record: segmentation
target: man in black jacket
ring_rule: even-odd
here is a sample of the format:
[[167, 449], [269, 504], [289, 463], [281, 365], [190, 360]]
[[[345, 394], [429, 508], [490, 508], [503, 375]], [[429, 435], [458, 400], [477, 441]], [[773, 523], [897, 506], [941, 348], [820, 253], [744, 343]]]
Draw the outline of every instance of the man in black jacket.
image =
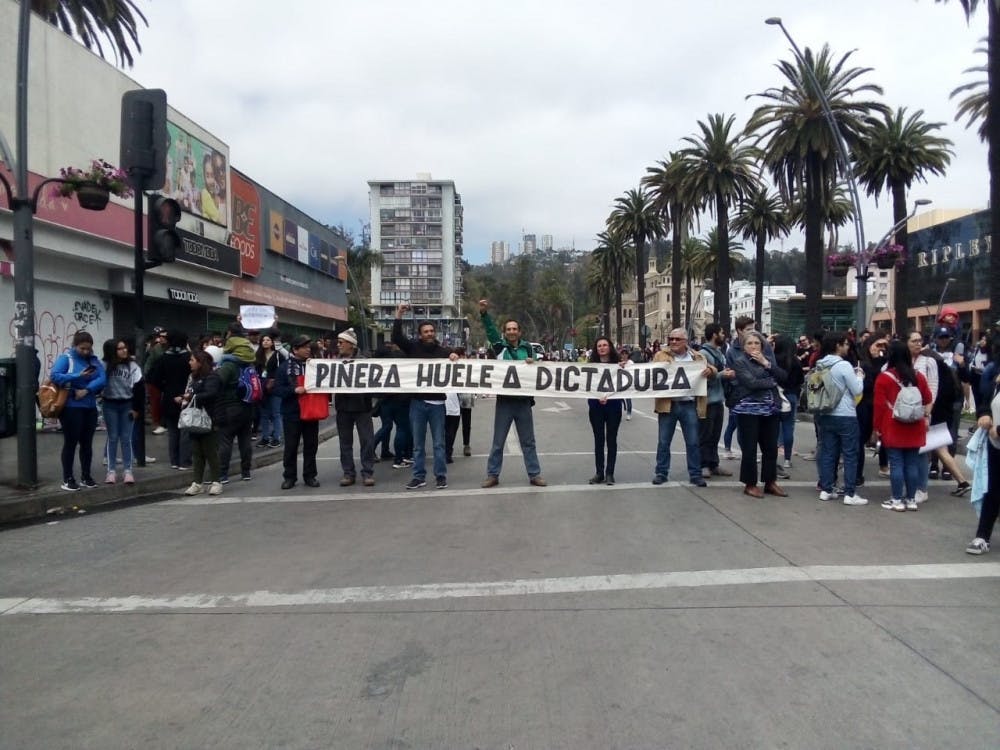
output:
[[[340, 459], [344, 475], [340, 482], [340, 486], [350, 486], [356, 483], [356, 469], [353, 452], [353, 433], [357, 430], [360, 443], [361, 472], [364, 486], [374, 486], [374, 432], [372, 418], [372, 397], [368, 394], [339, 394], [334, 395], [334, 403], [340, 450]], [[357, 338], [353, 329], [349, 329], [338, 334], [337, 342], [338, 358], [348, 360], [357, 359]]]
[[274, 393], [282, 398], [281, 412], [285, 439], [283, 457], [283, 480], [281, 488], [287, 490], [295, 486], [297, 479], [297, 456], [300, 439], [303, 443], [303, 480], [308, 487], [318, 487], [316, 458], [318, 447], [319, 422], [314, 420], [302, 420], [299, 405], [299, 395], [306, 392], [305, 386], [298, 385], [298, 378], [305, 374], [306, 363], [309, 358], [312, 341], [308, 336], [301, 335], [294, 338], [291, 343], [291, 355], [278, 369]]
[[[442, 489], [447, 487], [445, 434], [445, 393], [423, 393], [410, 400], [410, 420], [413, 442], [413, 476], [405, 488], [416, 489], [426, 485], [426, 433], [429, 425], [431, 431], [433, 448], [433, 467], [436, 479], [436, 488]], [[459, 356], [437, 342], [435, 325], [427, 320], [418, 325], [418, 338], [411, 340], [402, 333], [402, 316], [410, 307], [400, 303], [396, 312], [392, 335], [392, 340], [408, 358], [448, 358], [456, 361]]]

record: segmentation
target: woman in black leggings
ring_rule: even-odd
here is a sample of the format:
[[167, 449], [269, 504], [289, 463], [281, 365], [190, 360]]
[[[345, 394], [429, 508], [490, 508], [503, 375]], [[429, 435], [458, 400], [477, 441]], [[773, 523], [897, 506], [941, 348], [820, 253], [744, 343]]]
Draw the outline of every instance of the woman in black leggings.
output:
[[[623, 414], [621, 401], [604, 399], [588, 399], [589, 419], [594, 436], [596, 474], [589, 480], [589, 484], [615, 484], [614, 472], [616, 467], [617, 447], [617, 437]], [[609, 338], [601, 336], [595, 342], [589, 361], [593, 363], [612, 364], [619, 361], [614, 345]], [[608, 452], [605, 457], [605, 445]], [[626, 366], [622, 361], [621, 366]]]

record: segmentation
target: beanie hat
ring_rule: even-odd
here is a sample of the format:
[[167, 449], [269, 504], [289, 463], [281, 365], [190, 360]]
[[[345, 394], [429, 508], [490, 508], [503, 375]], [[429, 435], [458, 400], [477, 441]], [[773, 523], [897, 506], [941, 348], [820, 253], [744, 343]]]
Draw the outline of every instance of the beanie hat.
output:
[[357, 338], [353, 328], [350, 328], [338, 334], [338, 340], [343, 340], [348, 342], [353, 346], [357, 347]]

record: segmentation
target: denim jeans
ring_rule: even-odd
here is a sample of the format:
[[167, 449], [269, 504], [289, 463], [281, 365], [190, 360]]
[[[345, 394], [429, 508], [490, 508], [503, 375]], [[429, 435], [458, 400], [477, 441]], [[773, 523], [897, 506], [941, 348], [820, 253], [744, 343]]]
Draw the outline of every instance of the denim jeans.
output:
[[488, 459], [487, 474], [492, 477], [499, 477], [502, 469], [504, 446], [512, 423], [514, 424], [523, 455], [524, 463], [529, 479], [541, 475], [540, 464], [537, 455], [530, 400], [505, 397], [498, 397], [495, 412], [492, 447]]
[[410, 421], [413, 439], [413, 478], [423, 481], [426, 477], [426, 433], [429, 426], [431, 432], [433, 455], [433, 470], [436, 478], [446, 477], [445, 432], [445, 424], [446, 408], [443, 402], [439, 404], [432, 404], [416, 398], [410, 401]]
[[699, 421], [694, 401], [672, 400], [670, 412], [658, 414], [658, 433], [655, 475], [668, 477], [671, 463], [670, 447], [676, 425], [680, 422], [686, 450], [686, 456], [689, 479], [692, 481], [701, 479], [701, 465], [699, 439]]
[[794, 433], [799, 395], [797, 392], [784, 391], [785, 395], [791, 406], [790, 412], [780, 412], [781, 437], [784, 453], [784, 460], [790, 461], [793, 453]]
[[842, 454], [844, 465], [844, 484], [845, 496], [855, 495], [857, 472], [859, 423], [855, 416], [836, 416], [825, 414], [819, 416], [818, 422], [822, 449], [817, 455], [819, 467], [819, 488], [827, 493], [832, 491], [838, 461]]
[[893, 499], [908, 500], [913, 500], [916, 490], [919, 489], [921, 471], [925, 470], [925, 463], [917, 448], [887, 448], [889, 460], [891, 495]]
[[727, 451], [731, 451], [733, 436], [737, 429], [738, 423], [737, 417], [730, 410], [727, 424], [724, 431], [723, 440], [724, 446]]
[[383, 418], [386, 414], [385, 407], [390, 406], [391, 419], [396, 432], [393, 442], [393, 452], [397, 461], [403, 458], [413, 458], [413, 439], [410, 418], [410, 401], [394, 398], [383, 403]]
[[260, 412], [259, 431], [261, 440], [282, 441], [282, 420], [281, 411], [282, 397], [274, 395], [265, 395], [264, 399], [260, 406]]
[[107, 459], [107, 471], [114, 473], [120, 444], [124, 471], [133, 471], [133, 458], [132, 435], [133, 422], [131, 414], [132, 404], [130, 400], [116, 401], [104, 400], [103, 405], [103, 414], [107, 432], [105, 455]]

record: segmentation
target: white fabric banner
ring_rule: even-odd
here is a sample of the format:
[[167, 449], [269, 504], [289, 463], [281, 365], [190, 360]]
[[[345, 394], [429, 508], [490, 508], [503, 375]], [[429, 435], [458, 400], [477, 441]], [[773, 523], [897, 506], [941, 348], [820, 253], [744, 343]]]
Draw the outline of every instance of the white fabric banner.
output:
[[515, 396], [578, 398], [675, 398], [707, 395], [707, 380], [702, 373], [705, 365], [697, 363], [630, 363], [624, 367], [606, 364], [547, 362], [528, 363], [502, 360], [459, 359], [454, 362], [446, 359], [409, 359], [382, 358], [353, 360], [313, 359], [307, 362], [305, 384], [308, 391], [323, 393], [387, 393], [455, 392]]

